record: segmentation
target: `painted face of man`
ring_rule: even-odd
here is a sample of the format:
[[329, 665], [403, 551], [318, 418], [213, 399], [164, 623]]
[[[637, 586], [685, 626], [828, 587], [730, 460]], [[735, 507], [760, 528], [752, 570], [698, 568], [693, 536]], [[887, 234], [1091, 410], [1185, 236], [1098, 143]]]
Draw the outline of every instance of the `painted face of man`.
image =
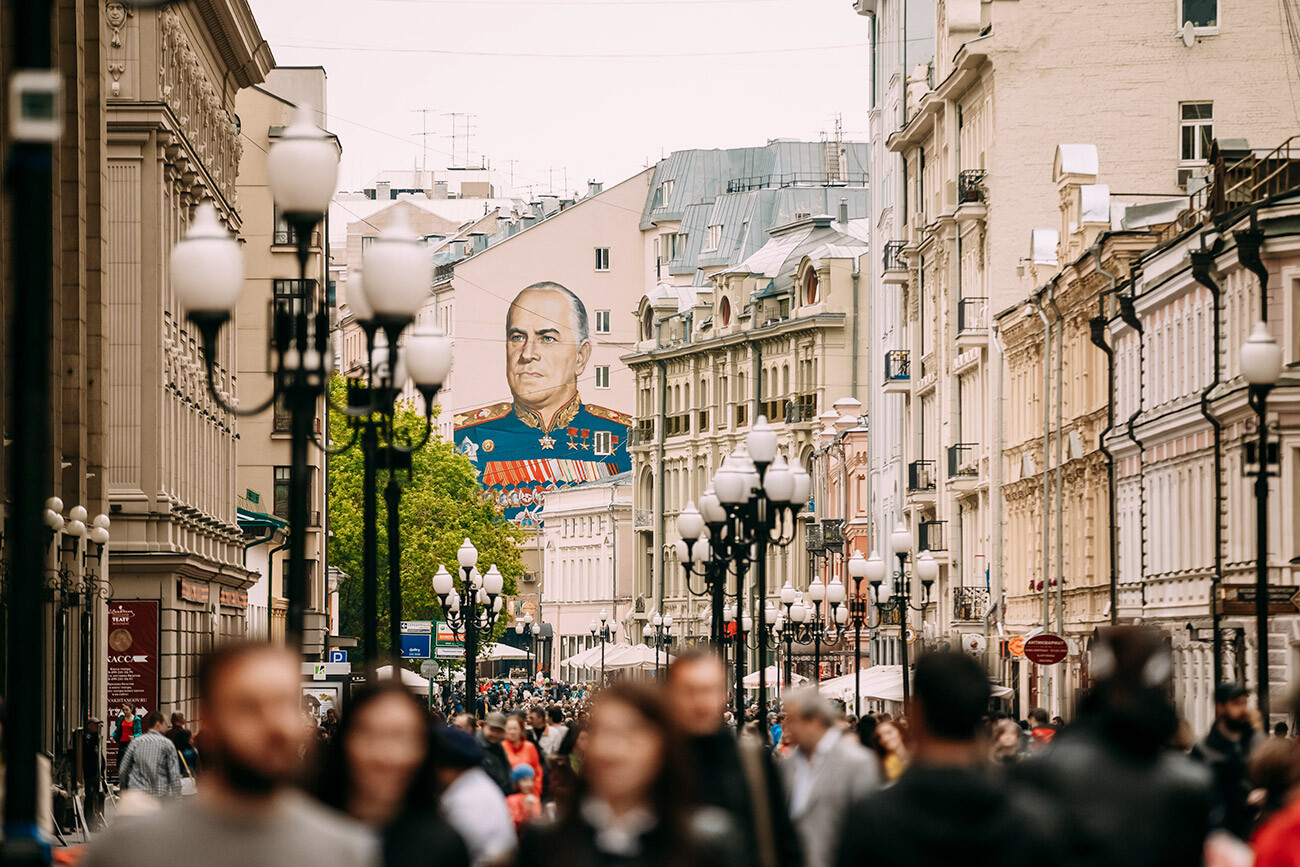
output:
[[562, 293], [552, 289], [525, 290], [513, 301], [507, 320], [507, 380], [516, 403], [542, 415], [547, 421], [577, 394], [577, 380], [585, 368], [591, 349], [589, 341], [577, 342], [569, 299]]

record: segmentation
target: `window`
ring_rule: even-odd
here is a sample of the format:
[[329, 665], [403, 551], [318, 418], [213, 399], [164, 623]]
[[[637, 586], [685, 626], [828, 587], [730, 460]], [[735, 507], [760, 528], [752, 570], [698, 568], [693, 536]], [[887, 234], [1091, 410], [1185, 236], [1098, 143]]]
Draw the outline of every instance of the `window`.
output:
[[674, 180], [666, 180], [661, 183], [659, 192], [660, 206], [667, 207], [669, 203], [673, 190]]
[[608, 365], [599, 365], [595, 367], [595, 387], [598, 389], [608, 389], [610, 386], [610, 369]]
[[723, 326], [729, 325], [731, 320], [731, 303], [728, 297], [723, 296], [719, 303], [719, 310], [718, 314], [720, 321]]
[[375, 240], [376, 236], [363, 236], [361, 239], [361, 245], [363, 256], [370, 246]]
[[722, 225], [718, 224], [707, 226], [707, 234], [704, 251], [715, 251], [719, 249], [722, 235]]
[[1213, 139], [1212, 103], [1207, 102], [1199, 103], [1181, 103], [1180, 108], [1180, 130], [1181, 138], [1180, 157], [1183, 162], [1204, 162], [1208, 160], [1211, 143]]
[[653, 338], [654, 334], [654, 327], [653, 310], [648, 309], [643, 313], [641, 327], [643, 340], [649, 340]]
[[291, 433], [291, 427], [292, 417], [286, 406], [283, 395], [277, 397], [274, 405], [273, 428], [273, 433], [280, 434]]
[[609, 248], [599, 247], [595, 249], [595, 271], [608, 271], [610, 268], [610, 252]]
[[818, 276], [816, 272], [810, 270], [807, 275], [805, 282], [804, 295], [804, 303], [808, 305], [815, 305], [821, 301]]
[[593, 431], [593, 453], [596, 455], [608, 455], [612, 454], [612, 434], [608, 431]]
[[670, 262], [680, 259], [684, 256], [687, 236], [682, 233], [669, 233], [662, 236], [664, 244], [666, 248], [666, 260]]
[[[288, 223], [277, 206], [274, 210], [274, 233], [272, 243], [276, 246], [296, 246], [299, 238], [298, 233], [292, 225]], [[308, 244], [313, 247], [319, 245], [319, 236], [317, 232], [311, 232]]]
[[296, 335], [296, 324], [298, 314], [307, 312], [309, 300], [313, 297], [315, 289], [315, 280], [277, 279], [273, 281], [273, 294], [276, 313], [284, 312], [290, 316], [289, 335], [291, 339]]
[[290, 467], [286, 466], [275, 466], [273, 470], [273, 513], [278, 517], [287, 519], [289, 507]]
[[595, 310], [595, 333], [600, 334], [609, 334], [611, 329], [610, 322], [610, 310]]
[[1180, 25], [1190, 23], [1197, 28], [1214, 28], [1218, 26], [1218, 0], [1180, 0]]

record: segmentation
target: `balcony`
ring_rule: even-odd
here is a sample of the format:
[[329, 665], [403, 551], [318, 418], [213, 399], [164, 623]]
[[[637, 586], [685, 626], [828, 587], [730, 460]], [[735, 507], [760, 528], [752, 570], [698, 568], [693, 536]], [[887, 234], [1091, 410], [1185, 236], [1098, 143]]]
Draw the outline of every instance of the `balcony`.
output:
[[917, 550], [927, 550], [933, 552], [947, 551], [945, 535], [946, 521], [931, 520], [919, 523], [918, 544]]
[[987, 346], [988, 339], [989, 299], [985, 297], [967, 297], [959, 300], [957, 311], [957, 342], [959, 352], [971, 348]]
[[953, 620], [960, 622], [982, 622], [987, 615], [989, 602], [989, 589], [981, 587], [955, 587], [953, 591]]
[[918, 460], [911, 462], [908, 466], [908, 491], [914, 493], [934, 492], [936, 488], [935, 469], [935, 462], [931, 460]]
[[631, 447], [646, 446], [653, 444], [655, 440], [654, 420], [643, 420], [636, 423], [636, 426], [629, 431], [628, 442]]
[[449, 263], [435, 265], [434, 286], [444, 285], [453, 281], [454, 276], [455, 264]]
[[785, 403], [785, 422], [791, 424], [811, 422], [816, 421], [816, 394], [811, 394], [798, 395]]
[[957, 214], [958, 220], [983, 220], [987, 213], [987, 194], [985, 183], [987, 174], [985, 170], [968, 169], [960, 172], [958, 180], [958, 207]]
[[979, 474], [979, 462], [978, 445], [969, 443], [959, 443], [948, 447], [948, 474], [951, 479], [964, 478], [976, 478]]
[[903, 251], [906, 246], [906, 241], [900, 240], [886, 242], [883, 259], [883, 279], [885, 284], [903, 284], [907, 282], [909, 275], [907, 264], [903, 257]]
[[884, 392], [889, 393], [905, 393], [910, 391], [911, 370], [909, 350], [893, 350], [886, 352], [884, 368]]

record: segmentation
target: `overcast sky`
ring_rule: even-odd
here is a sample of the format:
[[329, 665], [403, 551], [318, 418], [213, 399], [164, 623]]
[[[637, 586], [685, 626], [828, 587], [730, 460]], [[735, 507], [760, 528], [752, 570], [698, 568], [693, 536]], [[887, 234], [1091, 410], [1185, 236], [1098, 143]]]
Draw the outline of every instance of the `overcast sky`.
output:
[[[676, 148], [754, 146], [779, 137], [815, 140], [833, 129], [835, 114], [842, 114], [846, 138], [865, 140], [867, 101], [867, 20], [855, 14], [849, 0], [249, 0], [280, 65], [322, 65], [327, 69], [330, 124], [344, 142], [341, 187], [360, 190], [379, 169], [414, 167], [423, 157], [421, 130], [427, 121], [428, 167], [441, 168], [452, 162], [452, 112], [474, 114], [470, 162], [486, 157], [497, 170], [514, 173], [516, 185], [543, 192], [552, 178], [558, 192], [567, 167], [569, 193], [584, 187], [588, 177], [612, 184]], [[457, 118], [456, 164], [465, 164], [464, 118]]]

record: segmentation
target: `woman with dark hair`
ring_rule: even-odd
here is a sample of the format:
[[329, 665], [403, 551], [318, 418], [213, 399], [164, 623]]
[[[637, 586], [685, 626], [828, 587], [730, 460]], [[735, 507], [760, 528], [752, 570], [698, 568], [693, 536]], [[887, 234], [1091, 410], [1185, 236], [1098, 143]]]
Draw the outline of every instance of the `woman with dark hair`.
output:
[[586, 752], [577, 786], [561, 809], [559, 820], [550, 826], [531, 826], [521, 841], [518, 863], [532, 867], [666, 867], [702, 867], [735, 862], [740, 856], [737, 834], [728, 816], [720, 811], [695, 809], [691, 804], [686, 779], [678, 763], [682, 754], [666, 710], [656, 691], [626, 681], [607, 688], [593, 701], [588, 728]]
[[468, 867], [469, 858], [463, 839], [437, 814], [437, 788], [431, 728], [426, 710], [404, 686], [395, 681], [386, 680], [357, 690], [328, 748], [315, 791], [320, 800], [372, 828], [381, 840], [383, 866], [408, 865], [415, 863], [436, 863], [441, 867]]
[[550, 796], [555, 802], [565, 804], [569, 803], [575, 790], [585, 754], [588, 736], [585, 725], [573, 721], [569, 726], [565, 735], [555, 753], [546, 756], [547, 772], [551, 780]]

